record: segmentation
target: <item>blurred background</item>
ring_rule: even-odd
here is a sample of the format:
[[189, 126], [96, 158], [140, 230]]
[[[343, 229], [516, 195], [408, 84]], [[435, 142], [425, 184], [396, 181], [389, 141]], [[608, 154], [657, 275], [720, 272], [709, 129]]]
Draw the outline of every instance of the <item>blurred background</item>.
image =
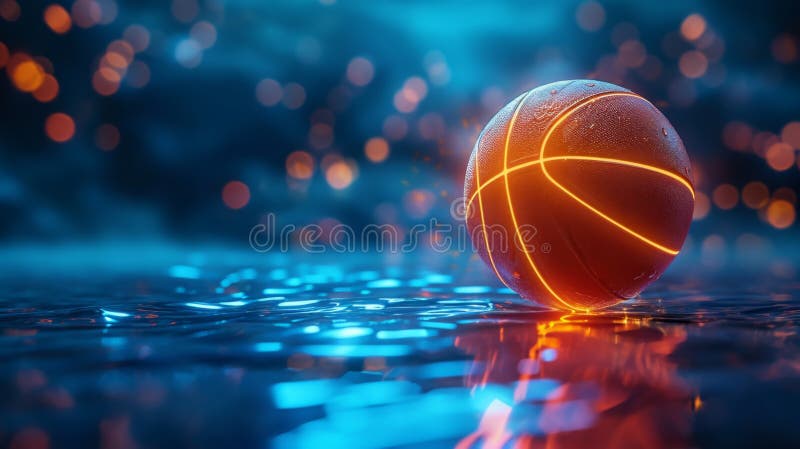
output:
[[[663, 111], [682, 137], [693, 162], [698, 192], [693, 228], [686, 246], [699, 251], [706, 266], [724, 265], [731, 252], [761, 254], [795, 240], [800, 137], [799, 2], [696, 1], [400, 2], [201, 0], [79, 0], [67, 2], [0, 0], [0, 237], [4, 245], [134, 241], [216, 244], [247, 248], [249, 230], [274, 212], [279, 224], [347, 224], [358, 228], [368, 223], [391, 224], [401, 231], [434, 217], [450, 221], [450, 203], [461, 196], [464, 168], [479, 130], [499, 108], [527, 89], [561, 79], [592, 78], [619, 84], [645, 96]], [[773, 273], [790, 277], [792, 268], [771, 257], [768, 264]]]
[[[798, 448], [800, 364], [800, 240], [797, 196], [800, 183], [800, 1], [686, 0], [420, 1], [272, 0], [0, 0], [0, 447], [19, 448], [396, 448], [478, 447], [617, 448]], [[556, 312], [528, 302], [503, 286], [473, 252], [307, 256], [300, 252], [260, 254], [250, 247], [250, 230], [274, 216], [277, 226], [389, 225], [404, 235], [416, 224], [454, 221], [450, 205], [463, 195], [463, 175], [477, 134], [498, 109], [529, 88], [570, 78], [591, 78], [623, 85], [658, 105], [680, 134], [693, 162], [697, 193], [694, 221], [683, 251], [663, 277], [636, 299], [595, 317]]]

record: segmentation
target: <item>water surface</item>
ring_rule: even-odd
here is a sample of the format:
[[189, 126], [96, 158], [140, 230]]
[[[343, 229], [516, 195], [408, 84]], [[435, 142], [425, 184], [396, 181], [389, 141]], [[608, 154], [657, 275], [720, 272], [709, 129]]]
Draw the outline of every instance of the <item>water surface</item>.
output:
[[523, 301], [492, 279], [480, 264], [454, 264], [428, 256], [325, 258], [285, 255], [245, 264], [206, 257], [178, 263], [155, 262], [141, 268], [98, 263], [95, 269], [63, 269], [55, 257], [51, 268], [7, 270], [0, 292], [0, 446], [17, 447], [171, 448], [175, 447], [370, 448], [725, 448], [748, 447], [793, 448], [800, 447], [800, 339], [797, 334], [800, 311], [799, 283], [793, 277], [760, 271], [703, 271], [691, 260], [680, 263], [639, 298], [598, 315], [574, 315], [554, 311]]

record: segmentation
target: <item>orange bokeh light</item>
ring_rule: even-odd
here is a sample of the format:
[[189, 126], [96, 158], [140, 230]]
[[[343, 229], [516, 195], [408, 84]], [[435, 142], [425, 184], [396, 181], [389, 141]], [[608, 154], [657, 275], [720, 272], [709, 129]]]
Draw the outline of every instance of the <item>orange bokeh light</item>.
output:
[[296, 179], [304, 180], [309, 179], [312, 177], [314, 170], [314, 159], [312, 155], [304, 151], [296, 151], [289, 154], [286, 160], [286, 169], [289, 176]]
[[97, 128], [95, 135], [95, 142], [98, 147], [99, 148], [105, 151], [110, 151], [114, 149], [118, 146], [120, 139], [120, 134], [118, 128], [112, 124], [103, 124]]
[[712, 193], [712, 199], [714, 203], [719, 209], [726, 210], [734, 208], [739, 203], [739, 193], [737, 188], [730, 184], [722, 184], [717, 186]]
[[751, 127], [745, 123], [737, 121], [731, 121], [723, 128], [722, 139], [724, 144], [730, 148], [739, 151], [744, 151], [750, 148], [753, 137], [753, 131]]
[[97, 71], [102, 78], [111, 83], [119, 84], [121, 77], [120, 73], [113, 69], [108, 67], [100, 67]]
[[411, 102], [418, 103], [424, 99], [427, 95], [428, 91], [427, 83], [421, 78], [416, 76], [410, 78], [405, 81], [402, 91], [404, 96]]
[[[109, 96], [117, 92], [119, 88], [119, 74], [111, 69], [103, 68], [95, 72], [92, 78], [92, 86], [97, 93], [103, 96]], [[109, 79], [116, 77], [117, 81], [116, 82]]]
[[785, 171], [792, 167], [795, 163], [795, 152], [792, 146], [784, 142], [776, 142], [767, 149], [766, 158], [768, 165], [775, 170], [780, 171]]
[[390, 150], [388, 142], [384, 139], [380, 137], [373, 137], [366, 142], [364, 150], [366, 156], [371, 162], [378, 163], [383, 162], [388, 157]]
[[172, 0], [171, 11], [174, 17], [178, 20], [185, 23], [193, 21], [199, 13], [199, 6], [197, 0]]
[[774, 191], [772, 196], [773, 200], [784, 200], [794, 204], [797, 202], [797, 194], [792, 188], [788, 187], [780, 187]]
[[332, 188], [339, 190], [347, 188], [354, 180], [354, 174], [352, 168], [344, 161], [340, 160], [335, 162], [334, 162], [326, 169], [325, 174], [326, 180]]
[[798, 47], [797, 40], [795, 37], [788, 34], [782, 34], [774, 39], [771, 46], [772, 55], [777, 61], [786, 64], [792, 63], [798, 59]]
[[116, 70], [124, 70], [129, 66], [129, 61], [122, 55], [113, 51], [108, 51], [110, 52], [105, 53], [101, 61], [101, 66], [106, 66], [112, 68]]
[[332, 126], [326, 123], [315, 123], [311, 128], [309, 132], [309, 142], [312, 147], [316, 149], [323, 149], [329, 147], [333, 142], [334, 134]]
[[680, 71], [685, 77], [694, 79], [702, 77], [706, 72], [708, 68], [708, 61], [706, 56], [701, 51], [691, 50], [682, 54], [679, 61], [679, 67]]
[[72, 4], [71, 11], [71, 15], [72, 19], [76, 25], [82, 28], [89, 28], [99, 23], [102, 18], [102, 10], [100, 5], [97, 1], [91, 0], [77, 0]]
[[11, 77], [14, 84], [20, 91], [27, 92], [33, 92], [41, 86], [45, 78], [45, 71], [38, 63], [29, 58], [26, 58], [12, 67], [10, 64], [11, 72]]
[[681, 34], [686, 40], [693, 41], [700, 38], [706, 30], [707, 24], [703, 16], [695, 13], [686, 17], [681, 24], [680, 29]]
[[260, 81], [256, 87], [256, 98], [262, 105], [270, 107], [279, 103], [283, 95], [283, 90], [280, 84], [275, 80], [266, 78]]
[[108, 53], [115, 53], [122, 57], [126, 62], [126, 66], [130, 64], [133, 60], [135, 52], [133, 46], [128, 42], [124, 40], [117, 40], [110, 42], [106, 49]]
[[711, 203], [709, 197], [705, 193], [698, 191], [696, 194], [694, 207], [692, 219], [695, 221], [698, 221], [706, 218], [710, 211]]
[[794, 121], [786, 124], [783, 128], [781, 132], [781, 138], [782, 140], [796, 149], [800, 149], [800, 122]]
[[7, 47], [4, 43], [0, 42], [0, 68], [2, 68], [7, 64], [9, 57], [9, 52]]
[[618, 56], [621, 63], [626, 67], [633, 68], [641, 67], [645, 63], [647, 55], [646, 50], [643, 44], [637, 40], [632, 39], [624, 42], [618, 47]]
[[577, 8], [575, 16], [578, 26], [583, 30], [591, 32], [601, 29], [605, 22], [606, 15], [603, 6], [598, 2], [590, 0], [583, 3]]
[[408, 192], [403, 199], [404, 207], [409, 216], [416, 218], [423, 218], [429, 213], [436, 201], [436, 196], [430, 191], [423, 189], [415, 189]]
[[21, 11], [20, 5], [14, 0], [0, 0], [0, 17], [9, 22], [14, 22], [19, 18]]
[[283, 90], [283, 96], [282, 100], [285, 107], [292, 110], [300, 108], [305, 103], [306, 97], [305, 89], [298, 83], [291, 82], [286, 84]]
[[742, 191], [742, 202], [748, 207], [752, 209], [759, 209], [767, 204], [769, 197], [769, 189], [763, 182], [754, 181], [745, 185]]
[[136, 53], [141, 52], [148, 48], [150, 41], [150, 33], [145, 27], [135, 24], [127, 27], [123, 33], [123, 37], [131, 46]]
[[217, 31], [214, 25], [207, 21], [200, 21], [193, 25], [190, 31], [190, 35], [202, 48], [207, 49], [214, 45], [217, 39]]
[[43, 103], [49, 102], [56, 98], [59, 92], [59, 84], [56, 78], [49, 74], [45, 74], [43, 83], [32, 93], [35, 99]]
[[383, 134], [390, 140], [397, 141], [403, 139], [406, 135], [408, 131], [408, 124], [406, 120], [400, 116], [393, 115], [385, 118], [383, 125]]
[[148, 65], [141, 61], [133, 61], [129, 67], [126, 77], [126, 83], [132, 87], [139, 88], [146, 86], [150, 80], [150, 70]]
[[794, 222], [796, 218], [796, 213], [794, 205], [785, 200], [776, 200], [771, 202], [766, 211], [766, 219], [770, 225], [778, 229], [785, 229], [791, 226]]
[[72, 20], [68, 11], [63, 6], [56, 4], [52, 4], [45, 9], [44, 14], [44, 20], [48, 27], [54, 32], [58, 34], [63, 34], [69, 31], [72, 25]]
[[45, 132], [48, 137], [54, 141], [61, 143], [68, 141], [74, 136], [75, 130], [75, 124], [73, 119], [69, 115], [62, 113], [53, 113], [46, 119], [45, 126]]
[[368, 59], [361, 57], [356, 57], [350, 61], [347, 67], [346, 74], [348, 81], [356, 86], [364, 86], [370, 83], [374, 75], [374, 66]]
[[235, 210], [241, 209], [249, 203], [250, 199], [250, 191], [247, 185], [240, 181], [229, 181], [224, 187], [222, 191], [222, 198], [225, 205], [229, 208]]

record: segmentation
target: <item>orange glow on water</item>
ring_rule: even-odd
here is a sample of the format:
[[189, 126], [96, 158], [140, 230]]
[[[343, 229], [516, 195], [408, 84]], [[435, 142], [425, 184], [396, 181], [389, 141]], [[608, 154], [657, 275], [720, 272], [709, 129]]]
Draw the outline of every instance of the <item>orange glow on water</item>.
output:
[[[687, 338], [685, 330], [648, 324], [646, 320], [628, 318], [620, 316], [551, 315], [539, 322], [522, 325], [506, 325], [455, 338], [455, 346], [473, 357], [473, 365], [465, 379], [465, 386], [472, 389], [476, 397], [495, 385], [514, 385], [513, 394], [487, 401], [477, 429], [464, 437], [456, 444], [455, 448], [517, 448], [568, 449], [637, 447], [655, 449], [690, 446], [693, 406], [699, 396], [680, 376], [671, 355]], [[523, 422], [515, 411], [533, 406], [538, 412]]]
[[366, 142], [364, 149], [365, 155], [371, 162], [378, 163], [383, 162], [388, 157], [390, 150], [388, 142], [384, 139], [380, 137], [373, 137]]
[[229, 182], [223, 187], [222, 194], [222, 200], [227, 207], [234, 210], [240, 209], [246, 206], [249, 202], [251, 197], [249, 187], [241, 181], [234, 180]]
[[72, 20], [67, 10], [60, 5], [54, 4], [47, 7], [44, 12], [44, 20], [48, 27], [54, 32], [58, 34], [63, 34], [69, 31], [72, 25]]
[[75, 130], [75, 124], [73, 119], [69, 115], [62, 113], [54, 113], [47, 118], [45, 124], [45, 132], [48, 137], [54, 141], [60, 143], [67, 142], [74, 136]]
[[314, 172], [314, 159], [312, 155], [304, 151], [296, 151], [289, 154], [286, 160], [286, 167], [287, 173], [290, 177], [301, 180], [310, 179]]
[[55, 77], [49, 74], [45, 74], [43, 82], [32, 94], [35, 99], [43, 103], [49, 102], [55, 99], [59, 92], [59, 84]]

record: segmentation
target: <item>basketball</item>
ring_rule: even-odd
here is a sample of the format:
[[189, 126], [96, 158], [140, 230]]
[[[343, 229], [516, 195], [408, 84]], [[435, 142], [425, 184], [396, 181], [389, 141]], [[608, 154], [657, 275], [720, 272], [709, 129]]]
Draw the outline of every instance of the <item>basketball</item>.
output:
[[545, 85], [522, 94], [499, 111], [481, 131], [470, 157], [465, 178], [466, 220], [471, 239], [479, 255], [505, 285], [527, 299], [548, 306], [569, 310], [586, 311], [607, 307], [637, 296], [646, 286], [661, 275], [681, 249], [692, 219], [694, 199], [690, 162], [680, 137], [664, 115], [650, 102], [631, 91], [609, 83], [590, 80], [568, 80]]

